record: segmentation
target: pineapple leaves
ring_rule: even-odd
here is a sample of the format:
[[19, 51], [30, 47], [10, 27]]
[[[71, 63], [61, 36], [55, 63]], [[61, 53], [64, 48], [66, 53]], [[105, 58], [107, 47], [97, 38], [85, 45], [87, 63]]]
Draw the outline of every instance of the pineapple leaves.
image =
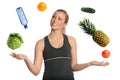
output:
[[90, 34], [88, 35], [93, 35], [93, 34], [96, 30], [94, 24], [91, 24], [93, 23], [89, 21], [89, 19], [84, 18], [83, 21], [80, 21], [79, 26], [81, 26], [81, 29], [85, 31], [85, 33]]

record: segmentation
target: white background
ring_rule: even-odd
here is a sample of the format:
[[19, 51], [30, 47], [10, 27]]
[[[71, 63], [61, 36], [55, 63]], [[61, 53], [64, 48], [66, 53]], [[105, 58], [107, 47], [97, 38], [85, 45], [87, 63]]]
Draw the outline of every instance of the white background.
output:
[[[76, 80], [119, 80], [120, 78], [119, 76], [120, 72], [120, 65], [119, 60], [120, 62], [119, 53], [120, 53], [119, 48], [120, 42], [119, 44], [120, 39], [119, 36], [120, 32], [118, 28], [120, 27], [119, 22], [120, 15], [119, 6], [119, 0], [1, 0], [0, 3], [0, 55], [0, 80], [42, 80], [42, 77], [44, 69], [44, 65], [43, 63], [41, 71], [38, 76], [34, 76], [28, 69], [25, 64], [23, 60], [17, 60], [13, 58], [10, 56], [11, 52], [21, 53], [27, 55], [33, 63], [34, 57], [34, 49], [36, 41], [37, 41], [42, 38], [48, 34], [49, 34], [50, 30], [49, 22], [54, 11], [61, 8], [66, 10], [68, 13], [70, 18], [69, 22], [67, 26], [67, 30], [66, 34], [73, 36], [76, 38], [77, 44], [78, 50], [77, 48], [78, 62], [81, 63], [88, 62], [92, 60], [105, 61], [109, 61], [110, 65], [106, 67], [101, 67], [93, 66], [81, 71], [77, 72], [74, 73], [75, 79]], [[82, 31], [79, 27], [78, 25], [79, 21], [83, 20], [84, 17], [89, 18], [92, 23], [95, 24], [96, 28], [101, 30], [105, 32], [109, 37], [110, 39], [110, 43], [105, 47], [104, 48], [99, 46], [93, 41], [91, 36], [89, 36]], [[13, 50], [9, 49], [6, 43], [8, 37], [11, 32], [16, 32], [20, 34], [23, 37], [24, 43], [19, 49]], [[28, 28], [26, 29], [21, 25], [17, 15], [16, 10], [17, 7], [23, 7], [26, 16], [28, 21]], [[95, 9], [97, 13], [93, 14], [85, 13], [80, 11], [81, 6], [82, 7], [91, 7]], [[40, 12], [37, 8], [37, 4], [42, 1], [43, 1], [47, 4], [47, 8], [44, 12]], [[106, 49], [108, 49], [111, 53], [110, 57], [106, 59], [105, 59], [101, 56], [101, 52]]]

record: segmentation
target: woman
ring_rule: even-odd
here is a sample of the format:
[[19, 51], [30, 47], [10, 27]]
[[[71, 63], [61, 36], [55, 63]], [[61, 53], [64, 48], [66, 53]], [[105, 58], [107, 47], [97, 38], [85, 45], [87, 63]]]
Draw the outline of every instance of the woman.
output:
[[24, 60], [28, 68], [34, 75], [38, 75], [40, 71], [42, 63], [42, 59], [44, 59], [45, 67], [44, 75], [43, 76], [43, 80], [74, 80], [73, 70], [74, 71], [79, 71], [84, 69], [88, 67], [93, 65], [98, 66], [106, 66], [110, 63], [106, 62], [103, 62], [93, 61], [86, 63], [82, 64], [78, 64], [77, 59], [76, 52], [77, 54], [77, 47], [75, 39], [71, 36], [66, 35], [65, 32], [65, 28], [68, 22], [69, 18], [69, 17], [66, 11], [62, 9], [58, 9], [60, 10], [56, 10], [53, 15], [50, 22], [51, 30], [50, 34], [46, 36], [42, 39], [37, 41], [35, 48], [35, 53], [34, 62], [32, 63], [26, 55], [13, 53], [10, 55], [13, 56], [15, 58]]

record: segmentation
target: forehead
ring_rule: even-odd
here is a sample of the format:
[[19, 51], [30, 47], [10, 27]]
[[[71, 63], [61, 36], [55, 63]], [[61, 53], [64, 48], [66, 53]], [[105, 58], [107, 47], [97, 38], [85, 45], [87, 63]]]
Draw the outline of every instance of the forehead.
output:
[[53, 15], [55, 16], [64, 17], [66, 16], [64, 12], [60, 11], [56, 11]]

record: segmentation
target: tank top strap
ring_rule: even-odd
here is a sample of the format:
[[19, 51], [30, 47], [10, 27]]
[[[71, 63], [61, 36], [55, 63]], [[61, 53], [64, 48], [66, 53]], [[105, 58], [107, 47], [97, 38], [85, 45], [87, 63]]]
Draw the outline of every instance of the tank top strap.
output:
[[48, 37], [49, 36], [45, 36], [44, 38], [44, 42], [45, 44], [49, 44]]
[[68, 45], [70, 47], [69, 41], [68, 40], [68, 36], [65, 34], [63, 34], [64, 38], [64, 45]]

